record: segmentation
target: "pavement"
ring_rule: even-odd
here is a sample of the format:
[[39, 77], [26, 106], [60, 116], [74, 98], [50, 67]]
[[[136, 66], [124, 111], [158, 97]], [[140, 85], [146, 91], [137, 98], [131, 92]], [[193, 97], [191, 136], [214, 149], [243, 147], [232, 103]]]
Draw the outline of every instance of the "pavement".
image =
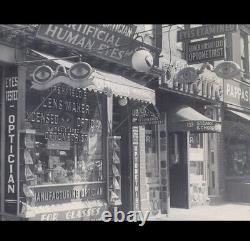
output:
[[195, 207], [188, 209], [174, 208], [170, 208], [170, 211], [168, 215], [161, 215], [153, 216], [149, 217], [149, 221], [206, 221], [250, 221], [250, 203], [220, 203], [220, 204]]

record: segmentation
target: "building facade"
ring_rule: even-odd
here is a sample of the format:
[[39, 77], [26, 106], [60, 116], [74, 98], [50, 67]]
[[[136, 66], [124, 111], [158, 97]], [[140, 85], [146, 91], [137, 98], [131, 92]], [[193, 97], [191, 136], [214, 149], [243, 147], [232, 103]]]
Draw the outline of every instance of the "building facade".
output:
[[[211, 67], [202, 72], [194, 83], [188, 84], [178, 83], [174, 77], [180, 70], [191, 66], [199, 70], [205, 61], [194, 61], [190, 56], [185, 55], [189, 51], [198, 51], [188, 47], [187, 42], [192, 44], [188, 46], [196, 46], [203, 41], [210, 41], [216, 36], [198, 38], [180, 42], [176, 41], [181, 38], [177, 32], [184, 29], [189, 31], [196, 28], [202, 27], [202, 25], [181, 25], [177, 26], [167, 26], [163, 35], [162, 58], [160, 58], [160, 65], [167, 73], [161, 81], [157, 90], [158, 109], [166, 113], [168, 151], [165, 155], [168, 163], [168, 173], [169, 181], [167, 186], [168, 190], [169, 210], [174, 206], [186, 208], [215, 202], [220, 200], [249, 202], [248, 179], [248, 161], [249, 157], [248, 148], [249, 94], [249, 25], [233, 25], [229, 26], [233, 31], [222, 34], [216, 34], [217, 46], [223, 46], [224, 57], [217, 60], [208, 60]], [[210, 133], [206, 131], [184, 133], [184, 125], [180, 128], [171, 128], [171, 120], [179, 120], [175, 117], [170, 117], [176, 113], [185, 120], [192, 120], [198, 114], [187, 108], [188, 106], [214, 121], [221, 124], [221, 131]], [[237, 64], [241, 70], [237, 76], [220, 78], [213, 69], [225, 61], [230, 61]], [[217, 31], [213, 25], [205, 25], [208, 31]], [[177, 113], [173, 106], [177, 108]]]
[[[147, 184], [151, 183], [159, 189], [156, 172], [159, 168], [152, 159], [157, 160], [158, 147], [155, 126], [139, 117], [147, 117], [148, 113], [157, 112], [155, 108], [155, 92], [152, 88], [146, 87], [147, 83], [154, 83], [162, 73], [157, 66], [160, 50], [153, 41], [150, 45], [133, 37], [139, 31], [135, 25], [110, 25], [106, 24], [96, 25], [51, 25], [1, 25], [1, 30], [4, 34], [1, 39], [1, 68], [2, 74], [1, 87], [1, 217], [6, 220], [19, 218], [30, 220], [98, 220], [104, 210], [112, 210], [115, 206], [126, 212], [133, 210], [149, 210], [152, 204], [159, 213], [159, 193], [152, 192]], [[142, 47], [151, 52], [154, 58], [154, 65], [148, 73], [136, 72], [131, 65], [131, 59], [134, 52]], [[156, 169], [151, 177], [146, 170]]]
[[[248, 157], [250, 108], [249, 101], [249, 52], [248, 41], [249, 27], [245, 25], [237, 25], [236, 31], [218, 35], [218, 46], [223, 42], [224, 58], [207, 61], [214, 67], [225, 61], [237, 62], [242, 71], [237, 77], [224, 79], [218, 76], [212, 68], [205, 68], [202, 62], [187, 63], [187, 42], [178, 42], [178, 31], [195, 28], [202, 25], [179, 25], [157, 24], [137, 25], [107, 24], [94, 25], [88, 24], [51, 25], [1, 25], [0, 51], [1, 93], [0, 111], [1, 159], [1, 219], [52, 220], [99, 220], [103, 211], [116, 207], [125, 212], [132, 211], [150, 211], [151, 215], [168, 214], [172, 207], [189, 208], [199, 205], [205, 205], [219, 199], [243, 201], [249, 201], [248, 189], [249, 171]], [[142, 49], [149, 51], [153, 57], [153, 64], [148, 71], [137, 71], [132, 66], [134, 53]], [[200, 72], [195, 82], [186, 83], [175, 77], [184, 69], [191, 66]], [[137, 66], [142, 67], [145, 62], [145, 57], [143, 62], [137, 62]], [[188, 41], [194, 45], [202, 39]]]

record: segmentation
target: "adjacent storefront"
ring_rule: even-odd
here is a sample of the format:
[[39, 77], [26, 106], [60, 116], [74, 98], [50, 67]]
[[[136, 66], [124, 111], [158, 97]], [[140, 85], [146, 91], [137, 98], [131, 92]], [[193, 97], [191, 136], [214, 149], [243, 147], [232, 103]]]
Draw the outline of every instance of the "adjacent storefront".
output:
[[221, 133], [221, 120], [207, 117], [206, 112], [207, 106], [217, 111], [220, 109], [218, 102], [220, 101], [219, 96], [219, 87], [215, 84], [213, 85], [209, 83], [209, 75], [204, 74], [199, 78], [203, 78], [202, 81], [198, 81], [194, 83], [186, 84], [176, 82], [162, 83], [157, 92], [157, 106], [161, 112], [166, 113], [165, 118], [168, 141], [168, 150], [161, 157], [161, 159], [167, 158], [168, 162], [168, 170], [169, 180], [167, 185], [169, 200], [169, 207], [188, 208], [195, 206], [206, 205], [208, 202], [208, 154], [209, 150], [208, 143], [208, 133]]
[[226, 200], [244, 202], [250, 202], [250, 196], [249, 181], [250, 179], [250, 155], [249, 151], [250, 145], [249, 133], [250, 123], [249, 125], [250, 117], [250, 109], [249, 94], [250, 88], [249, 84], [235, 80], [229, 79], [231, 80], [224, 80], [224, 119], [223, 121], [224, 125], [223, 130], [224, 142], [225, 178], [225, 196]]

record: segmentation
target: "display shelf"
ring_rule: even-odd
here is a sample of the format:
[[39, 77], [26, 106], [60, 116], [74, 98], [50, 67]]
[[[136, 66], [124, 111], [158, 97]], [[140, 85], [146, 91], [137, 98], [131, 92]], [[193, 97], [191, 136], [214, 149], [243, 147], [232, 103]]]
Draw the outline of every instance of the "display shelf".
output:
[[121, 137], [119, 136], [112, 136], [110, 137], [109, 138], [109, 183], [108, 189], [109, 197], [109, 203], [114, 206], [118, 206], [122, 204], [121, 201], [121, 173], [120, 152], [120, 141]]

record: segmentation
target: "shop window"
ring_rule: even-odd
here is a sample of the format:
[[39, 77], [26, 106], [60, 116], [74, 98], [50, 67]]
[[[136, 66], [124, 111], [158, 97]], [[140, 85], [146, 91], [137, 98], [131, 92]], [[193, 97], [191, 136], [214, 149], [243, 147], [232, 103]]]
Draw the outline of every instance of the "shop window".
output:
[[203, 161], [190, 161], [190, 174], [193, 175], [191, 174], [198, 176], [202, 176], [204, 173]]
[[98, 98], [97, 94], [80, 89], [73, 89], [61, 86], [47, 92], [49, 93], [34, 91], [27, 91], [26, 101], [26, 132], [21, 139], [21, 153], [20, 155], [23, 159], [24, 176], [27, 185], [36, 185], [61, 184], [87, 182], [96, 182], [104, 180], [103, 173], [102, 132], [102, 105]]
[[210, 154], [211, 152], [211, 164], [214, 165], [215, 161], [214, 163], [214, 158], [215, 154], [214, 156], [214, 150], [211, 150]]
[[189, 141], [191, 148], [203, 148], [203, 134], [201, 133], [190, 133], [189, 140]]
[[227, 176], [241, 176], [250, 175], [250, 154], [248, 149], [247, 148], [247, 144], [245, 143], [240, 143], [236, 144], [232, 144], [227, 147], [227, 153], [226, 151], [227, 157]]
[[212, 171], [212, 187], [214, 190], [215, 186], [215, 173], [216, 172]]

